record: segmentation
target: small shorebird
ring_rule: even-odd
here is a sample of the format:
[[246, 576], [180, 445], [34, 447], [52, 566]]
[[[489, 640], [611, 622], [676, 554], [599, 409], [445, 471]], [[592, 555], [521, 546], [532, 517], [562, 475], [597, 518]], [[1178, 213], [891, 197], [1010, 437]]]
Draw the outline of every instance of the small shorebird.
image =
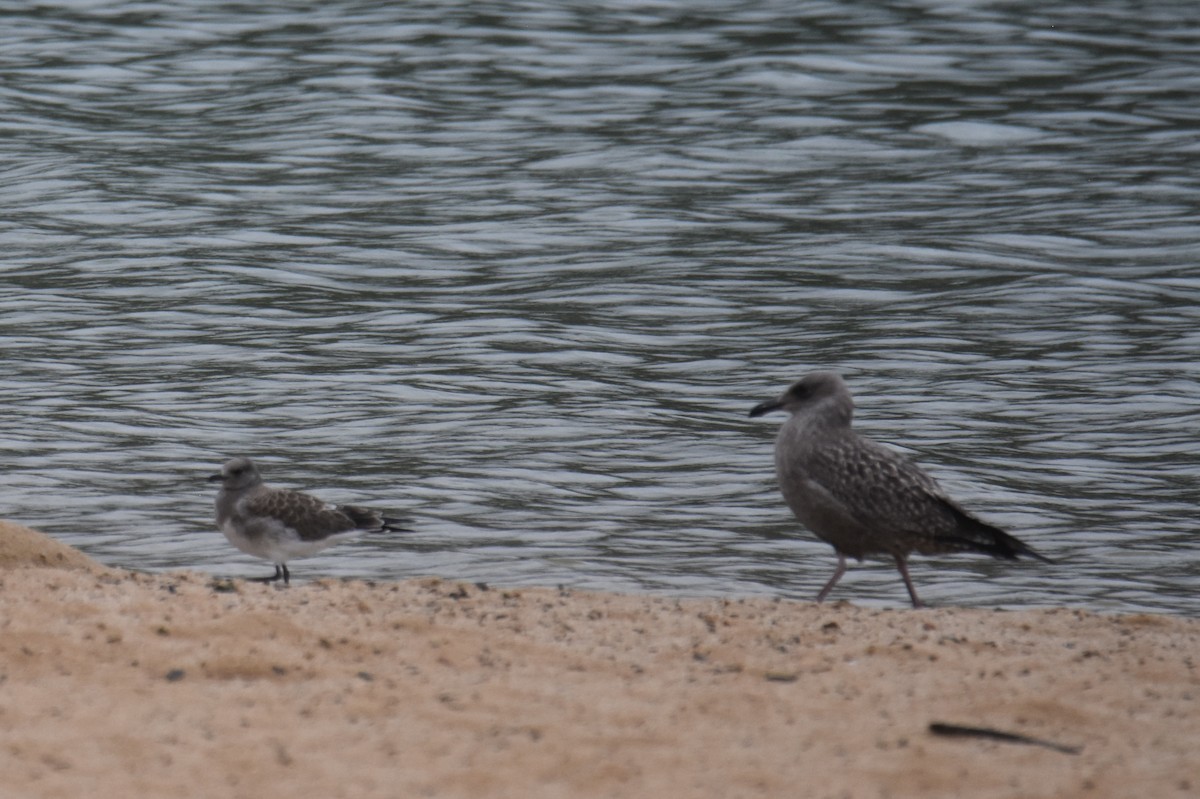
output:
[[276, 566], [274, 576], [254, 579], [265, 583], [281, 579], [289, 584], [288, 561], [311, 556], [343, 540], [371, 532], [408, 532], [400, 525], [403, 520], [386, 517], [376, 511], [350, 505], [334, 505], [300, 492], [265, 486], [256, 465], [248, 458], [236, 457], [224, 464], [221, 472], [210, 476], [207, 480], [222, 482], [216, 498], [216, 523], [230, 543], [245, 553], [268, 560]]
[[842, 378], [832, 371], [817, 371], [802, 378], [777, 399], [760, 403], [749, 412], [752, 418], [780, 409], [791, 414], [777, 435], [774, 459], [780, 488], [793, 514], [817, 537], [833, 546], [839, 560], [834, 574], [815, 599], [822, 602], [846, 571], [846, 557], [892, 556], [916, 608], [922, 606], [907, 570], [906, 559], [913, 550], [922, 554], [977, 552], [1011, 560], [1023, 555], [1051, 562], [1015, 537], [970, 515], [944, 493], [934, 479], [907, 458], [852, 431], [853, 400]]

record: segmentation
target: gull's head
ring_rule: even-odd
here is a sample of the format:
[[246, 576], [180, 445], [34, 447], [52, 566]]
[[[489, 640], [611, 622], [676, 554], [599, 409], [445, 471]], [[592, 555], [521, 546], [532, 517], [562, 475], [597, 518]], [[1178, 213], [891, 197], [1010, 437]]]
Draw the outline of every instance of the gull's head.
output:
[[849, 391], [840, 375], [832, 371], [819, 371], [808, 374], [790, 386], [782, 395], [775, 399], [766, 401], [754, 407], [750, 412], [750, 417], [757, 417], [776, 410], [782, 410], [794, 415], [814, 413], [829, 413], [839, 417], [844, 416], [848, 423], [853, 409], [853, 403]]
[[239, 490], [249, 488], [261, 483], [262, 479], [255, 464], [247, 457], [235, 457], [224, 464], [220, 473], [214, 474], [208, 477], [209, 482], [221, 481], [224, 490]]

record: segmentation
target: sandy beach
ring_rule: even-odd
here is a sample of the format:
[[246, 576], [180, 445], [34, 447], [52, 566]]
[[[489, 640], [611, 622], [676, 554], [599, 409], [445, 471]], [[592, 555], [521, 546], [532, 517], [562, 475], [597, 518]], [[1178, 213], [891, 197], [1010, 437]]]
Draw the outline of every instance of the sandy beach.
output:
[[[789, 797], [1160, 797], [1200, 795], [1200, 620], [1156, 615], [1103, 615], [1073, 610], [880, 609], [763, 599], [689, 599], [460, 584], [431, 578], [395, 583], [318, 580], [282, 588], [185, 572], [148, 575], [104, 567], [46, 536], [12, 523], [0, 523], [0, 756], [6, 797]], [[1078, 749], [1072, 754], [1037, 744], [931, 734], [931, 722], [988, 727]]]

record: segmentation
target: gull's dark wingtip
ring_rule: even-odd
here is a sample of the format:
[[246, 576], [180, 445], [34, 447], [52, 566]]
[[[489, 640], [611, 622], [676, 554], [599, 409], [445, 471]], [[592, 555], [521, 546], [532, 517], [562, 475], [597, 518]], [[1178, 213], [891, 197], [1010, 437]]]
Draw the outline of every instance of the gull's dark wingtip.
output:
[[1036, 551], [1026, 545], [1024, 545], [1022, 549], [1017, 553], [1020, 555], [1031, 557], [1047, 564], [1053, 564], [1057, 561], [1053, 559], [1043, 555]]

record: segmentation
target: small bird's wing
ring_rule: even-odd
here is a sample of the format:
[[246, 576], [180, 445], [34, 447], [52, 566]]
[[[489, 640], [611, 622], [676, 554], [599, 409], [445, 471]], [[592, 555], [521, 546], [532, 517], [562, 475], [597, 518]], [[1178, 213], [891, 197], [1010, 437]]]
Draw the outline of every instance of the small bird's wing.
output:
[[359, 524], [360, 520], [368, 523], [369, 518], [353, 517], [344, 512], [344, 508], [323, 501], [304, 493], [282, 489], [270, 489], [248, 496], [244, 501], [244, 510], [249, 515], [272, 518], [296, 532], [303, 541], [314, 541], [353, 531], [379, 529], [382, 523], [376, 513], [373, 518], [373, 523]]

